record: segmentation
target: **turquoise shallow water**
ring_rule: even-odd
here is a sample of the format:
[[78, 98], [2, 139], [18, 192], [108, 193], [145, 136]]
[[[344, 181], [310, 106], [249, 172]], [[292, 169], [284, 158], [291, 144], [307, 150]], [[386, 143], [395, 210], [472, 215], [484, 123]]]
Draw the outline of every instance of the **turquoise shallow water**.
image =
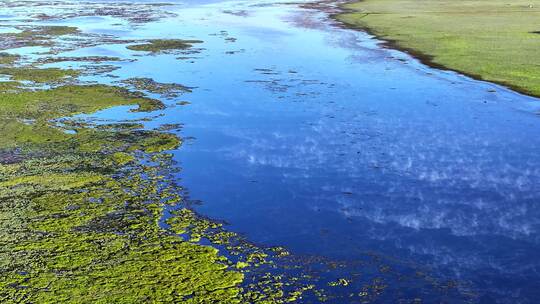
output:
[[[402, 52], [382, 48], [370, 35], [333, 26], [324, 13], [288, 4], [248, 1], [178, 4], [164, 9], [175, 14], [152, 22], [134, 25], [121, 18], [88, 16], [43, 24], [73, 24], [90, 33], [114, 35], [123, 39], [174, 38], [205, 40], [197, 54], [141, 56], [119, 44], [85, 48], [60, 54], [74, 56], [105, 55], [137, 60], [113, 63], [120, 68], [109, 73], [115, 77], [87, 76], [84, 80], [108, 83], [131, 77], [150, 77], [157, 81], [179, 83], [194, 88], [193, 92], [168, 101], [169, 107], [157, 113], [146, 127], [180, 123], [184, 144], [173, 154], [180, 168], [178, 180], [197, 211], [211, 218], [226, 221], [228, 229], [241, 233], [256, 244], [285, 247], [298, 255], [314, 255], [347, 262], [363, 260], [373, 255], [384, 260], [389, 267], [411, 273], [422, 270], [437, 279], [459, 281], [461, 293], [470, 293], [471, 303], [534, 303], [540, 295], [537, 287], [540, 283], [540, 130], [540, 101], [492, 84], [473, 80], [455, 73], [428, 68]], [[394, 301], [403, 296], [442, 299], [431, 289], [393, 279], [391, 291], [379, 301]], [[129, 112], [129, 107], [119, 107], [83, 117], [95, 120], [123, 120], [141, 118], [149, 115]], [[462, 296], [451, 294], [442, 298], [449, 302], [458, 302]], [[18, 50], [35, 57], [36, 49]], [[175, 105], [180, 100], [190, 101], [188, 105]], [[385, 275], [364, 273], [366, 278]]]

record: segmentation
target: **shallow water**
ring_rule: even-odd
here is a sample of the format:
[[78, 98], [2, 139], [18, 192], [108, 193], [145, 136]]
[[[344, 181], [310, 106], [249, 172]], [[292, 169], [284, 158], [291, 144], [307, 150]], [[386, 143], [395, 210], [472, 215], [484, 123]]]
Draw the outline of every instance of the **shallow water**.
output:
[[[429, 68], [400, 52], [383, 48], [370, 35], [333, 26], [323, 13], [287, 4], [212, 1], [208, 4], [182, 4], [167, 8], [179, 15], [134, 27], [113, 18], [79, 18], [61, 22], [78, 25], [86, 32], [113, 34], [123, 39], [158, 38], [204, 39], [200, 53], [185, 55], [190, 59], [177, 59], [178, 55], [138, 56], [121, 45], [93, 47], [62, 54], [73, 56], [102, 55], [138, 59], [134, 62], [113, 63], [121, 68], [110, 73], [121, 78], [148, 77], [160, 82], [175, 82], [194, 88], [192, 93], [168, 101], [170, 106], [145, 125], [150, 128], [165, 124], [181, 123], [184, 143], [173, 155], [181, 168], [177, 178], [197, 211], [211, 218], [226, 221], [230, 230], [242, 233], [256, 244], [285, 247], [296, 254], [323, 256], [337, 260], [354, 261], [373, 254], [385, 259], [390, 267], [398, 268], [403, 265], [428, 272], [435, 278], [457, 280], [464, 292], [471, 292], [472, 302], [533, 303], [539, 298], [540, 270], [540, 132], [540, 100], [521, 95], [496, 85], [473, 80], [455, 73]], [[130, 113], [128, 107], [119, 107], [90, 115], [94, 120], [119, 120], [140, 118], [149, 115]], [[90, 76], [84, 79], [111, 82], [119, 79]], [[189, 105], [174, 105], [179, 100], [189, 100]]]

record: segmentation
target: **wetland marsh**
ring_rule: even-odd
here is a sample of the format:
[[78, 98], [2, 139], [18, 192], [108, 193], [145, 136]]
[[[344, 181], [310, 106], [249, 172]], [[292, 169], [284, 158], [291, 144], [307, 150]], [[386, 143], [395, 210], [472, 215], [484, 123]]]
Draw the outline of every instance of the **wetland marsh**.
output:
[[338, 10], [336, 5], [265, 1], [194, 1], [165, 3], [153, 1], [3, 1], [0, 5], [0, 109], [2, 136], [0, 140], [0, 301], [8, 303], [129, 303], [152, 302], [219, 303], [533, 303], [538, 298], [540, 234], [540, 139], [539, 100], [497, 85], [429, 67], [403, 52], [383, 47], [372, 35], [340, 27], [330, 16]]

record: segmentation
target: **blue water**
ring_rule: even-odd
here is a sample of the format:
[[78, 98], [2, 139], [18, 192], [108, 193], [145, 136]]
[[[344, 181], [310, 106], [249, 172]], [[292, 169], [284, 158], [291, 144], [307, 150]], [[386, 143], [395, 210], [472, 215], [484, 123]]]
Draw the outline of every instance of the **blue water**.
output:
[[[211, 218], [227, 221], [227, 229], [241, 233], [256, 244], [285, 247], [295, 254], [321, 256], [342, 261], [362, 260], [369, 253], [386, 259], [391, 268], [403, 265], [429, 272], [434, 278], [457, 280], [476, 303], [535, 303], [540, 297], [540, 135], [540, 100], [521, 95], [497, 85], [473, 80], [455, 73], [429, 68], [403, 53], [381, 47], [378, 41], [367, 34], [333, 26], [324, 13], [299, 8], [293, 4], [256, 5], [258, 1], [179, 5], [169, 8], [179, 15], [135, 27], [105, 18], [79, 24], [87, 32], [116, 34], [125, 39], [172, 37], [204, 39], [200, 53], [187, 55], [191, 59], [177, 59], [178, 55], [138, 56], [121, 45], [110, 45], [77, 50], [62, 55], [103, 55], [136, 58], [135, 62], [114, 63], [122, 68], [110, 73], [121, 78], [150, 77], [159, 82], [173, 82], [196, 88], [191, 93], [167, 102], [169, 106], [145, 125], [150, 128], [166, 123], [181, 123], [184, 143], [173, 155], [181, 170], [177, 177], [197, 211]], [[133, 114], [124, 106], [91, 115], [98, 120], [141, 118], [150, 114]], [[92, 76], [85, 79], [109, 82], [117, 80]], [[188, 100], [190, 105], [176, 106], [179, 100]], [[387, 294], [386, 300], [398, 299]]]

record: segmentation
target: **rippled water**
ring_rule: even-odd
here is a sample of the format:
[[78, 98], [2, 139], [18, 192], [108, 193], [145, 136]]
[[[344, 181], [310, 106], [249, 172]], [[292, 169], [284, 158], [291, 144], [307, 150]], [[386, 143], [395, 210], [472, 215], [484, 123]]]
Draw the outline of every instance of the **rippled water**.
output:
[[[229, 229], [243, 234], [256, 244], [285, 246], [294, 253], [353, 261], [374, 254], [388, 260], [389, 266], [406, 265], [427, 271], [436, 278], [457, 280], [471, 294], [474, 302], [535, 303], [540, 296], [540, 153], [540, 100], [521, 95], [496, 85], [472, 80], [454, 73], [426, 67], [403, 53], [383, 48], [370, 35], [333, 26], [323, 13], [289, 4], [247, 1], [210, 3], [187, 4], [170, 7], [178, 16], [132, 27], [111, 18], [90, 17], [67, 21], [89, 32], [113, 34], [122, 38], [194, 38], [204, 40], [201, 52], [180, 60], [173, 55], [135, 57], [121, 45], [100, 46], [71, 52], [67, 55], [102, 55], [136, 58], [136, 62], [122, 62], [119, 69], [110, 73], [121, 78], [150, 77], [157, 81], [179, 83], [194, 88], [193, 92], [180, 98], [191, 103], [183, 106], [173, 106], [177, 99], [146, 126], [153, 127], [166, 123], [181, 123], [184, 145], [173, 153], [181, 168], [177, 178], [199, 212], [212, 218], [226, 221]], [[93, 119], [133, 119], [145, 114], [131, 114], [126, 106], [92, 114]]]

